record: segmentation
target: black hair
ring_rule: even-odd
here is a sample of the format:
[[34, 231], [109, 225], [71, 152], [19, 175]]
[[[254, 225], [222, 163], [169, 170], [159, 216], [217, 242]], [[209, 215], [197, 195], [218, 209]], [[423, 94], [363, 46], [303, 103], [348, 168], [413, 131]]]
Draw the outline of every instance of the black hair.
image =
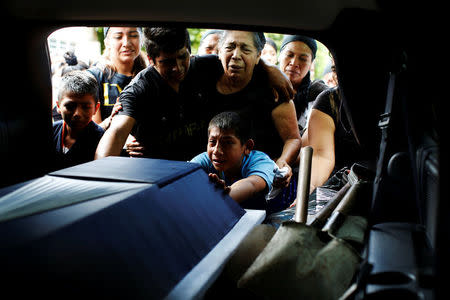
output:
[[81, 71], [78, 70], [67, 73], [61, 79], [61, 81], [58, 96], [58, 101], [62, 100], [62, 97], [68, 94], [78, 96], [91, 95], [96, 103], [98, 100], [98, 83], [96, 79], [89, 71], [85, 70]]
[[312, 60], [314, 60], [317, 52], [317, 43], [315, 39], [306, 36], [300, 35], [285, 35], [283, 38], [282, 43], [280, 48], [280, 52], [283, 51], [284, 47], [288, 44], [295, 41], [299, 41], [304, 43], [309, 47], [312, 52]]
[[[261, 32], [249, 32], [252, 34], [253, 38], [254, 45], [257, 50], [257, 52], [261, 52], [265, 45], [266, 41], [266, 39], [263, 33]], [[219, 47], [221, 47], [222, 46], [225, 39], [225, 38], [230, 31], [231, 30], [224, 30], [222, 33], [220, 38], [219, 39]]]
[[186, 46], [186, 47], [191, 53], [190, 41], [190, 37], [188, 32], [186, 28], [176, 28], [156, 27], [148, 28], [148, 27], [143, 29], [144, 37], [144, 45], [148, 55], [153, 61], [159, 56], [161, 51], [166, 52], [172, 53], [181, 49]]
[[232, 130], [235, 136], [240, 140], [243, 145], [251, 138], [251, 127], [249, 122], [241, 117], [237, 112], [226, 111], [218, 114], [213, 117], [209, 123], [208, 130], [208, 135], [212, 127], [216, 127], [223, 131]]
[[78, 60], [76, 55], [75, 55], [74, 51], [66, 51], [63, 56], [65, 60], [66, 64], [63, 67], [61, 71], [61, 76], [63, 76], [67, 73], [77, 70], [84, 70], [90, 68], [87, 64], [83, 62]]

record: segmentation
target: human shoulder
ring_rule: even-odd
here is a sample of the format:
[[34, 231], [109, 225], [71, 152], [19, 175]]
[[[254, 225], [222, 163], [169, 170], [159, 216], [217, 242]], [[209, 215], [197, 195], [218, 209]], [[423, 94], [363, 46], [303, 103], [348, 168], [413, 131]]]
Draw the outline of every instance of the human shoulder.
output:
[[83, 138], [89, 140], [97, 141], [100, 140], [103, 135], [105, 131], [104, 130], [101, 126], [97, 124], [93, 121], [91, 121], [86, 127], [84, 131]]
[[105, 130], [99, 125], [93, 121], [91, 121], [88, 125], [89, 130], [90, 130], [97, 133], [98, 134], [103, 134]]
[[197, 76], [202, 75], [211, 76], [215, 77], [223, 74], [223, 68], [220, 61], [218, 56], [214, 54], [210, 54], [208, 55], [200, 55], [192, 56], [190, 62], [189, 72], [191, 76]]
[[320, 93], [317, 97], [312, 108], [320, 111], [326, 114], [331, 117], [336, 125], [340, 107], [340, 99], [336, 87], [333, 88], [329, 88]]
[[60, 120], [53, 123], [53, 137], [59, 136], [61, 133], [62, 132], [63, 120]]
[[308, 102], [313, 101], [316, 99], [319, 94], [326, 90], [330, 89], [331, 88], [327, 85], [325, 83], [323, 80], [313, 80], [310, 86], [309, 94], [308, 98], [309, 98]]
[[158, 72], [152, 67], [147, 67], [147, 68], [138, 73], [130, 82], [123, 91], [120, 95], [120, 99], [126, 98], [130, 95], [133, 97], [137, 96], [141, 94], [150, 93], [155, 91], [155, 87], [158, 86], [158, 82], [161, 80], [158, 76]]
[[208, 173], [213, 172], [214, 170], [213, 166], [206, 152], [203, 152], [194, 157], [190, 162], [192, 163], [196, 163], [200, 165], [201, 165], [202, 169], [203, 169]]

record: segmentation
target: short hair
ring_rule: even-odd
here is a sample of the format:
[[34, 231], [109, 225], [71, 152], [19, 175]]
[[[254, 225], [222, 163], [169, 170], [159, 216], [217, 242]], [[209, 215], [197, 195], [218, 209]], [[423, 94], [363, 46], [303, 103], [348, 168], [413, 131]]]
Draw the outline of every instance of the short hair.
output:
[[147, 27], [143, 29], [144, 37], [144, 46], [149, 57], [154, 60], [155, 58], [159, 56], [161, 51], [166, 52], [172, 53], [176, 51], [185, 47], [191, 52], [190, 42], [190, 38], [189, 33], [186, 28], [177, 28], [155, 27], [149, 28]]
[[77, 70], [64, 74], [66, 75], [62, 76], [58, 95], [58, 101], [61, 101], [62, 97], [66, 95], [73, 95], [81, 97], [85, 95], [91, 95], [96, 103], [98, 100], [98, 96], [99, 90], [98, 83], [96, 79], [89, 71], [85, 70], [81, 71]]
[[208, 130], [208, 136], [212, 127], [216, 127], [223, 131], [233, 130], [235, 136], [240, 140], [243, 145], [251, 138], [251, 127], [249, 121], [244, 119], [236, 112], [229, 111], [225, 111], [214, 116], [209, 123]]
[[[249, 32], [252, 34], [254, 45], [257, 50], [257, 52], [261, 52], [265, 45], [266, 41], [266, 39], [263, 33], [261, 32]], [[230, 31], [231, 30], [224, 30], [221, 35], [219, 39], [219, 44], [218, 42], [219, 47], [221, 47], [227, 35]]]

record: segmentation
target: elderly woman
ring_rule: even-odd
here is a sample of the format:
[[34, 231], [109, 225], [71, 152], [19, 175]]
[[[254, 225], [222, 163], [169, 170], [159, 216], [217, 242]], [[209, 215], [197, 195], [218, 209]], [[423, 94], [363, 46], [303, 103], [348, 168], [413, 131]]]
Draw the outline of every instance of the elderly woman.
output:
[[109, 127], [112, 118], [120, 107], [116, 105], [116, 101], [122, 91], [135, 75], [146, 67], [146, 62], [140, 52], [142, 37], [141, 29], [137, 27], [104, 27], [104, 33], [105, 37], [104, 41], [105, 45], [105, 49], [102, 59], [96, 66], [88, 69], [96, 78], [99, 84], [99, 92], [100, 108], [92, 119], [105, 130]]
[[205, 100], [203, 104], [211, 116], [223, 111], [235, 111], [245, 118], [251, 120], [255, 139], [255, 149], [265, 152], [275, 161], [279, 168], [286, 167], [288, 175], [273, 184], [277, 186], [288, 186], [292, 173], [291, 165], [295, 162], [301, 146], [301, 142], [294, 105], [293, 101], [283, 102], [277, 102], [270, 87], [267, 83], [267, 75], [259, 65], [261, 52], [265, 44], [264, 34], [244, 31], [224, 31], [219, 43], [219, 56], [224, 72], [217, 78], [212, 77], [208, 82], [203, 82], [203, 89], [201, 93]]

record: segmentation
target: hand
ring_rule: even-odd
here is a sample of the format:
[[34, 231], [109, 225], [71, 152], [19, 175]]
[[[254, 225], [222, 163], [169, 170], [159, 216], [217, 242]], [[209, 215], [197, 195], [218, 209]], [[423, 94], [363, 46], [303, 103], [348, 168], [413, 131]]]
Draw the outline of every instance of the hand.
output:
[[107, 130], [110, 126], [113, 118], [122, 108], [122, 106], [120, 102], [116, 102], [113, 107], [113, 109], [109, 117], [108, 117], [101, 123], [101, 127], [105, 130]]
[[110, 116], [112, 120], [112, 118], [122, 109], [122, 106], [120, 102], [118, 102], [119, 98], [120, 97], [118, 97], [115, 104], [114, 103], [113, 109]]
[[145, 148], [135, 139], [132, 139], [131, 142], [127, 142], [126, 145], [126, 151], [129, 155], [131, 157], [143, 157]]
[[289, 186], [290, 181], [293, 174], [292, 172], [292, 168], [284, 161], [277, 161], [276, 163], [280, 169], [284, 167], [286, 167], [288, 170], [287, 174], [283, 177], [276, 177], [272, 185], [276, 188], [284, 188]]
[[280, 101], [288, 101], [294, 98], [295, 92], [293, 88], [292, 84], [288, 78], [283, 72], [279, 70], [279, 68], [273, 65], [266, 65], [265, 68], [266, 68], [269, 84], [272, 88], [274, 96], [277, 102]]
[[223, 191], [227, 194], [229, 193], [231, 189], [230, 187], [226, 185], [225, 181], [219, 178], [217, 174], [211, 173], [209, 173], [208, 176], [211, 182], [213, 182], [217, 188], [223, 189]]

